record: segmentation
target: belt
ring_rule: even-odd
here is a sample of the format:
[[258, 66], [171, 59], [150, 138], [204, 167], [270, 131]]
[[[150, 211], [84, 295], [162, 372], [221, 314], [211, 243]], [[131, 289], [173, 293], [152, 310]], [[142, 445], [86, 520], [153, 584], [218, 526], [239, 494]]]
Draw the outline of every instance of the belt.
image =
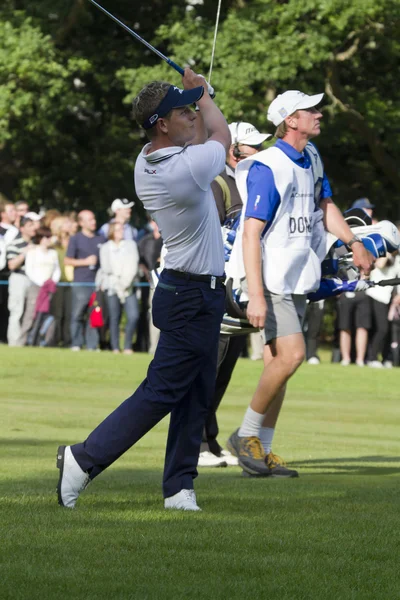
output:
[[209, 283], [211, 288], [215, 289], [216, 285], [223, 285], [225, 282], [225, 276], [218, 276], [208, 275], [194, 274], [186, 272], [176, 270], [172, 269], [165, 269], [166, 273], [170, 274], [174, 276], [182, 279], [196, 281], [200, 282]]

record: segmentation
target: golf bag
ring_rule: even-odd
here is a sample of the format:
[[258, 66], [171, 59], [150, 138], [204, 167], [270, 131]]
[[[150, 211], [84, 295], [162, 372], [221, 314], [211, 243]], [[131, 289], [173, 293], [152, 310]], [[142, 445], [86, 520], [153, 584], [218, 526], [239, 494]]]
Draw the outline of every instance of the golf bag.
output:
[[[398, 285], [400, 280], [396, 279], [379, 282], [373, 282], [359, 279], [359, 271], [354, 265], [352, 251], [336, 237], [322, 230], [322, 218], [315, 219], [315, 230], [314, 247], [318, 256], [326, 256], [322, 261], [322, 277], [319, 289], [309, 294], [308, 298], [312, 303], [347, 292], [363, 291], [374, 285]], [[400, 235], [395, 225], [389, 221], [384, 221], [374, 224], [368, 214], [363, 209], [352, 209], [343, 214], [353, 233], [359, 237], [366, 248], [376, 258], [384, 257], [388, 253], [392, 253], [400, 249]], [[246, 319], [246, 309], [248, 301], [248, 289], [245, 277], [238, 278], [228, 277], [226, 284], [226, 312], [224, 316], [221, 331], [226, 334], [235, 335], [246, 334], [256, 331]], [[234, 245], [239, 224], [236, 221], [241, 216], [237, 216], [234, 223], [226, 223], [223, 229], [225, 253], [225, 260], [229, 263]]]

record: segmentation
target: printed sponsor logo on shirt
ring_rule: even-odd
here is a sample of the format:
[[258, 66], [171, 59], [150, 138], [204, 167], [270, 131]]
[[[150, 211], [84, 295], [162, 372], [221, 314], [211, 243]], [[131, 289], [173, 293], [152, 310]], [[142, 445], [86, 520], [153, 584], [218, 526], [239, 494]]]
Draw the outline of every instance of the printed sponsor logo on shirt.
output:
[[309, 193], [298, 193], [296, 190], [296, 188], [293, 188], [291, 194], [291, 198], [304, 198], [313, 197], [313, 193], [307, 192]]
[[152, 169], [152, 170], [146, 168], [145, 167], [144, 172], [150, 175], [153, 175], [157, 173], [156, 169]]
[[258, 205], [261, 199], [261, 196], [259, 195], [257, 195], [254, 205], [254, 209], [257, 210]]

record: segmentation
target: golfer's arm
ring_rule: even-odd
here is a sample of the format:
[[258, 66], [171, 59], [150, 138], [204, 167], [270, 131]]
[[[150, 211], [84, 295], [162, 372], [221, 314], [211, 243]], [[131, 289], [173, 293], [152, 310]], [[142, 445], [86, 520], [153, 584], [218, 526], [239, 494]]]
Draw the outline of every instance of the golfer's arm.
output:
[[208, 140], [213, 140], [218, 141], [223, 144], [227, 152], [231, 144], [231, 135], [225, 118], [222, 113], [210, 97], [206, 90], [203, 96], [197, 103], [200, 109], [201, 116], [208, 135]]
[[262, 261], [260, 237], [262, 232], [265, 227], [265, 222], [258, 219], [249, 218], [244, 221], [243, 242], [243, 254], [245, 270], [248, 286], [249, 298], [259, 296], [264, 297], [262, 274]]
[[353, 237], [354, 235], [348, 225], [339, 209], [331, 198], [326, 198], [321, 201], [320, 206], [324, 214], [324, 221], [325, 229], [339, 239], [345, 243], [349, 242]]

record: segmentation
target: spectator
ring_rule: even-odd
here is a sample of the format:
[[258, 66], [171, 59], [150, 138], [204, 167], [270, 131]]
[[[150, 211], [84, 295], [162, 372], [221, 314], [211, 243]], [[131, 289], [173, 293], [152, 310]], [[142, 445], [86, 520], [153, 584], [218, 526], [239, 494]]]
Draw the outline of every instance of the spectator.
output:
[[[389, 327], [388, 315], [393, 289], [394, 288], [389, 286], [385, 287], [376, 286], [366, 291], [366, 293], [371, 299], [371, 303], [373, 322], [373, 326], [370, 337], [370, 343], [368, 351], [368, 366], [374, 368], [391, 367], [390, 356], [390, 344], [388, 343]], [[376, 260], [375, 265], [370, 278], [373, 281], [380, 281], [386, 279], [390, 279], [396, 276], [396, 269], [394, 263], [394, 258], [389, 255]], [[382, 356], [382, 362], [377, 358], [380, 353]]]
[[59, 217], [61, 217], [61, 213], [58, 210], [54, 209], [51, 209], [47, 210], [42, 218], [42, 222], [43, 226], [50, 228], [51, 228], [51, 224], [53, 220]]
[[[149, 272], [157, 268], [159, 264], [163, 242], [161, 236], [158, 226], [154, 220], [149, 220], [148, 227], [151, 230], [143, 236], [138, 243], [138, 247], [140, 256], [140, 263], [145, 266]], [[149, 354], [154, 354], [159, 338], [159, 330], [154, 326], [152, 318], [152, 304], [155, 288], [141, 288], [142, 315], [145, 311], [146, 325], [144, 337], [149, 340], [148, 349]]]
[[59, 282], [61, 273], [57, 254], [55, 250], [50, 248], [51, 242], [51, 229], [42, 225], [37, 231], [33, 240], [36, 244], [27, 254], [25, 262], [25, 267], [26, 275], [31, 283], [28, 289], [25, 309], [22, 321], [20, 339], [22, 345], [25, 345], [30, 330], [34, 322], [36, 302], [41, 288], [50, 278], [56, 284]]
[[129, 222], [134, 204], [134, 202], [124, 198], [122, 199], [115, 199], [112, 203], [110, 211], [114, 216], [110, 222], [106, 223], [100, 228], [99, 232], [104, 238], [108, 238], [108, 232], [111, 223], [119, 223], [123, 225], [124, 240], [130, 240], [137, 241], [138, 233], [137, 229], [130, 225]]
[[64, 214], [64, 216], [68, 218], [69, 226], [69, 234], [70, 236], [75, 235], [78, 231], [79, 227], [77, 215], [76, 211], [69, 211]]
[[[71, 316], [71, 287], [67, 286], [58, 286], [56, 292], [53, 296], [51, 304], [51, 313], [55, 319], [55, 344], [68, 348], [71, 344], [70, 326]], [[69, 283], [73, 281], [73, 273], [74, 269], [71, 265], [65, 266], [64, 261], [68, 246], [72, 221], [69, 216], [61, 216], [53, 220], [51, 224], [51, 229], [53, 236], [54, 247], [57, 253], [61, 272], [60, 283]]]
[[16, 216], [15, 227], [19, 227], [20, 223], [20, 219], [27, 214], [29, 210], [29, 206], [27, 202], [23, 200], [15, 202]]
[[8, 200], [2, 195], [0, 195], [0, 234], [4, 239], [6, 245], [8, 244], [16, 238], [18, 234], [18, 227], [15, 226], [15, 223], [17, 215], [15, 207], [13, 203]]
[[376, 206], [372, 204], [369, 199], [364, 197], [357, 200], [352, 203], [351, 207], [352, 209], [357, 208], [363, 209], [371, 218], [373, 215], [373, 211], [375, 207]]
[[[364, 292], [346, 292], [339, 297], [338, 304], [338, 328], [340, 332], [340, 338], [341, 366], [347, 366], [351, 363], [352, 343], [354, 338], [356, 358], [355, 359], [357, 366], [364, 367], [368, 341], [368, 333], [372, 325], [372, 317], [371, 298]], [[355, 329], [355, 338], [353, 336]]]
[[20, 229], [18, 235], [7, 247], [7, 259], [8, 267], [11, 273], [9, 280], [9, 295], [8, 300], [9, 318], [7, 334], [7, 338], [9, 346], [22, 346], [21, 333], [21, 321], [24, 313], [26, 301], [30, 283], [25, 271], [25, 261], [28, 251], [33, 248], [32, 239], [35, 233], [35, 223], [29, 218], [25, 216], [20, 219]]
[[[71, 349], [77, 351], [82, 348], [84, 341], [83, 337], [85, 318], [87, 314], [89, 301], [93, 292], [96, 273], [98, 267], [100, 246], [105, 242], [104, 237], [96, 234], [96, 222], [95, 215], [90, 210], [83, 210], [78, 215], [78, 222], [81, 228], [80, 232], [70, 238], [64, 262], [66, 266], [74, 266], [74, 285], [72, 289], [71, 341], [72, 345]], [[87, 350], [96, 350], [99, 338], [97, 329], [91, 327], [87, 318], [85, 331], [86, 345]]]
[[109, 228], [108, 241], [100, 248], [100, 268], [96, 277], [96, 284], [102, 291], [106, 293], [109, 318], [111, 345], [113, 353], [120, 353], [119, 327], [121, 319], [122, 309], [124, 307], [127, 319], [124, 346], [124, 354], [132, 354], [132, 340], [136, 329], [139, 313], [138, 302], [133, 284], [138, 272], [139, 264], [139, 255], [136, 243], [132, 240], [123, 240], [124, 228], [122, 223], [111, 223]]
[[315, 365], [320, 364], [320, 359], [318, 355], [318, 343], [323, 321], [324, 307], [324, 300], [316, 302], [309, 302], [307, 306], [305, 322], [303, 326], [303, 330], [305, 334], [306, 350], [306, 359], [308, 364]]
[[7, 261], [6, 258], [6, 245], [3, 237], [0, 236], [0, 271], [2, 271], [6, 266]]

